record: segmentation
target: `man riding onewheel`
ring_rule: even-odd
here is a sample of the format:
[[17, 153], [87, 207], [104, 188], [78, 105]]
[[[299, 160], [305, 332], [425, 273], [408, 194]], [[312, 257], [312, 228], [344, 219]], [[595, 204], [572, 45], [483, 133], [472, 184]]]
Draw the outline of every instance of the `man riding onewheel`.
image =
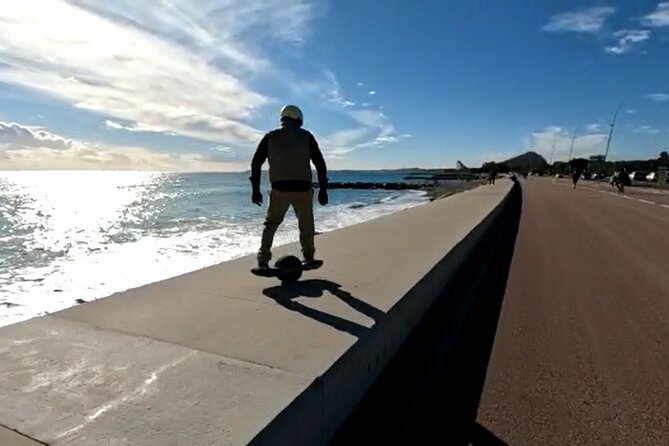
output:
[[269, 162], [269, 177], [271, 188], [260, 248], [257, 257], [259, 268], [268, 268], [272, 257], [271, 250], [275, 233], [282, 222], [289, 207], [293, 208], [298, 221], [301, 246], [305, 264], [315, 263], [315, 232], [313, 212], [313, 184], [311, 166], [312, 161], [317, 171], [319, 187], [318, 200], [321, 205], [328, 204], [327, 183], [327, 171], [325, 162], [316, 140], [310, 132], [303, 128], [303, 114], [296, 105], [286, 105], [280, 110], [281, 127], [265, 134], [258, 146], [253, 158], [251, 166], [252, 202], [259, 207], [264, 199], [260, 190], [261, 168], [265, 161]]

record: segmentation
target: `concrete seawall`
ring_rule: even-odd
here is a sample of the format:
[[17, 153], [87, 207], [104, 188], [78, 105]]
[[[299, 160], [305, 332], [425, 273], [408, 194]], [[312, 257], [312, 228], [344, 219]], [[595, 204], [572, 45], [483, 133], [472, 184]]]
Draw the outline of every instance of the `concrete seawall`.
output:
[[[124, 445], [296, 444], [324, 444], [332, 438], [464, 264], [483, 235], [494, 225], [508, 199], [512, 183], [501, 180], [497, 185], [477, 189], [318, 237], [319, 254], [327, 263], [322, 269], [305, 275], [301, 284], [281, 288], [275, 282], [248, 274], [254, 258], [247, 257], [118, 294], [47, 316], [0, 329], [0, 425], [47, 444]], [[297, 251], [295, 244], [278, 249], [275, 255]]]

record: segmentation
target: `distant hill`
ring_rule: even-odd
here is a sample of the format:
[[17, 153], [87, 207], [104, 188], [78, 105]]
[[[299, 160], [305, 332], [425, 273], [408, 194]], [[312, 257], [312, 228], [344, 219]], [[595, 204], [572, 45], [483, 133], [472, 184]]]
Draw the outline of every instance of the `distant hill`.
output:
[[511, 170], [516, 170], [541, 168], [545, 168], [548, 164], [546, 160], [540, 155], [533, 151], [529, 151], [524, 154], [508, 159], [504, 163], [508, 165]]

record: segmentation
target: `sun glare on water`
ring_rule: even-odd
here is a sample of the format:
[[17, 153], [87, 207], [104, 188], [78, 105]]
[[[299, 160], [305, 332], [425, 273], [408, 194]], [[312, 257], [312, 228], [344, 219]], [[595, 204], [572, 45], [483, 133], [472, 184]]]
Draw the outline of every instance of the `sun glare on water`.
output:
[[[134, 252], [121, 253], [142, 238], [141, 222], [149, 221], [154, 213], [160, 212], [160, 208], [152, 205], [160, 195], [161, 185], [169, 178], [169, 174], [138, 172], [93, 172], [42, 171], [38, 172], [1, 172], [0, 177], [0, 265], [0, 304], [20, 315], [34, 306], [30, 303], [40, 302], [39, 307], [46, 311], [64, 306], [62, 300], [53, 295], [60, 293], [72, 301], [74, 296], [90, 299], [92, 290], [99, 292], [119, 274], [133, 274], [128, 261], [144, 261], [155, 257], [155, 250], [144, 250], [146, 259]], [[14, 301], [21, 295], [20, 304]]]

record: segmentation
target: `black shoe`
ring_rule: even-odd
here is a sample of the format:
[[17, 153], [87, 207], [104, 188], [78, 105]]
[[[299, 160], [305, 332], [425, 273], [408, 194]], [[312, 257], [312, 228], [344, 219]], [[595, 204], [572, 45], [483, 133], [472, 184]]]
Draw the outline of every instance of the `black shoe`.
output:
[[258, 266], [251, 269], [251, 272], [255, 275], [263, 277], [270, 277], [272, 276], [272, 272], [268, 264], [269, 263], [259, 263]]
[[305, 259], [303, 262], [303, 266], [308, 268], [312, 268], [314, 269], [319, 267], [323, 264], [323, 260], [318, 260], [311, 258], [313, 259]]

